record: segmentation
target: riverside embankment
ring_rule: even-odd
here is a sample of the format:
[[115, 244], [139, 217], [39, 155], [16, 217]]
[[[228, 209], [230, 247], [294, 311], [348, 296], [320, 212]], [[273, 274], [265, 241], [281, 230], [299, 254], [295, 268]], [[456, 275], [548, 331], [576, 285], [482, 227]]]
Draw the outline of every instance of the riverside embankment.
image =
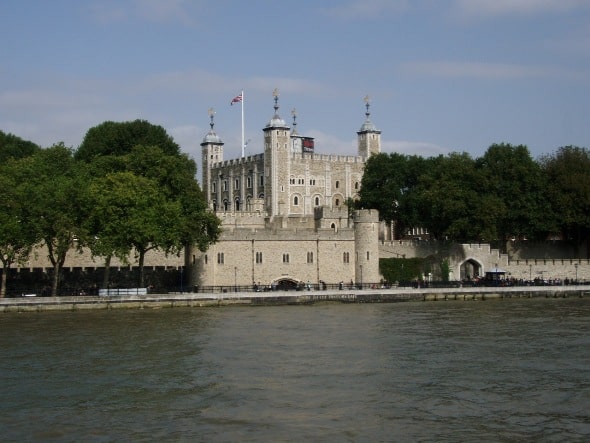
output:
[[218, 294], [195, 293], [157, 294], [113, 296], [41, 297], [24, 297], [0, 299], [0, 312], [70, 311], [96, 309], [145, 309], [183, 307], [203, 307], [243, 305], [258, 306], [315, 304], [329, 302], [352, 303], [380, 303], [434, 301], [470, 301], [501, 300], [509, 298], [551, 298], [590, 297], [590, 286], [581, 285], [565, 286], [516, 287], [412, 288], [372, 289], [363, 290], [351, 289], [328, 291], [284, 291], [262, 292], [233, 292]]

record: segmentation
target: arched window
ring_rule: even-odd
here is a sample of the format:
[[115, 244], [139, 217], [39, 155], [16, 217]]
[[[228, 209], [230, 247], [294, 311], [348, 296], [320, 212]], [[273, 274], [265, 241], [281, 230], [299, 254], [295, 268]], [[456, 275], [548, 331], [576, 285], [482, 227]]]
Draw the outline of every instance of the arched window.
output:
[[235, 200], [235, 206], [234, 206], [236, 211], [239, 211], [240, 209], [240, 200], [241, 199], [237, 198]]
[[354, 188], [356, 189], [354, 190], [358, 190], [359, 188], [359, 182], [355, 182]]
[[294, 206], [298, 206], [299, 201], [298, 196], [294, 196], [293, 202]]
[[320, 200], [318, 196], [316, 196], [315, 199], [315, 206], [319, 206], [320, 204]]

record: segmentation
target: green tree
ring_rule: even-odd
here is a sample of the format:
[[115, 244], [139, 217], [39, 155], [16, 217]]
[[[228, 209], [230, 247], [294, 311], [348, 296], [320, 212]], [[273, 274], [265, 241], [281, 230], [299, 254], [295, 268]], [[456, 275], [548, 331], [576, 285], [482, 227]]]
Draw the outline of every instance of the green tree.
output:
[[2, 275], [0, 287], [0, 298], [5, 297], [7, 288], [7, 274], [12, 264], [17, 263], [21, 264], [27, 261], [34, 245], [40, 241], [38, 234], [33, 223], [33, 219], [28, 216], [28, 196], [22, 192], [22, 184], [28, 180], [27, 174], [23, 174], [22, 160], [10, 159], [0, 165], [0, 203], [0, 259], [2, 263]]
[[39, 146], [32, 142], [24, 140], [12, 134], [7, 134], [0, 130], [0, 163], [3, 163], [10, 158], [21, 158], [29, 156], [42, 149]]
[[33, 247], [39, 240], [30, 222], [32, 221], [27, 215], [27, 195], [21, 194], [21, 184], [26, 182], [29, 178], [23, 170], [20, 159], [30, 156], [39, 151], [40, 147], [32, 142], [24, 140], [14, 135], [0, 131], [0, 187], [1, 191], [0, 196], [0, 260], [2, 264], [2, 274], [0, 286], [0, 298], [5, 297], [7, 288], [7, 274], [13, 263], [24, 263], [28, 259]]
[[480, 194], [482, 180], [475, 166], [475, 161], [466, 153], [452, 153], [446, 156], [442, 155], [428, 160], [412, 197], [418, 216], [420, 226], [426, 227], [435, 238], [457, 241], [479, 240], [495, 238], [495, 224], [498, 213], [503, 210], [502, 206], [493, 195]]
[[[130, 171], [118, 172], [97, 178], [89, 185], [86, 201], [88, 217], [85, 222], [86, 230], [92, 234], [88, 242], [93, 254], [106, 257], [107, 270], [112, 256], [116, 256], [124, 262], [128, 262], [129, 253], [133, 250], [137, 253], [140, 271], [139, 286], [144, 287], [144, 264], [146, 252], [152, 249], [160, 249], [166, 252], [172, 252], [177, 244], [176, 240], [179, 236], [179, 222], [181, 218], [181, 208], [177, 201], [166, 199], [157, 182], [149, 178], [136, 175]], [[108, 274], [103, 285], [108, 286]]]
[[208, 211], [205, 198], [195, 178], [196, 174], [196, 163], [185, 154], [173, 155], [168, 155], [156, 146], [150, 146], [136, 145], [125, 158], [127, 169], [139, 175], [150, 178], [158, 183], [159, 188], [167, 200], [176, 202], [180, 208], [181, 214], [176, 223], [176, 231], [177, 235], [174, 244], [169, 245], [169, 250], [177, 252], [188, 245], [195, 244], [200, 250], [204, 251], [217, 240], [221, 232], [221, 222], [212, 212]]
[[559, 226], [564, 238], [574, 240], [580, 256], [580, 246], [587, 241], [590, 234], [590, 152], [587, 148], [572, 146], [566, 146], [558, 149], [555, 153], [541, 157], [540, 162], [542, 170], [547, 180], [547, 198], [551, 203], [554, 210], [554, 222]]
[[[138, 254], [142, 287], [143, 283], [143, 265], [145, 253], [153, 248], [169, 253], [177, 253], [184, 247], [193, 244], [204, 250], [220, 236], [220, 220], [208, 210], [196, 178], [196, 163], [185, 154], [180, 153], [179, 148], [162, 128], [143, 121], [120, 123], [106, 122], [89, 130], [75, 157], [87, 162], [93, 178], [101, 178], [112, 172], [127, 172], [149, 180], [157, 185], [153, 190], [158, 196], [151, 203], [154, 210], [144, 211], [145, 230], [127, 220], [129, 226], [138, 229], [134, 234], [127, 230], [127, 239], [134, 238], [133, 246]], [[110, 230], [111, 221], [100, 215], [90, 217], [93, 230], [102, 245], [91, 238], [90, 244], [94, 254], [104, 254], [106, 260], [105, 267], [109, 266], [111, 254], [118, 256], [129, 250], [130, 243]], [[100, 183], [96, 186], [114, 186], [121, 192], [128, 186], [133, 186], [129, 177], [126, 181], [120, 180], [116, 183]], [[117, 205], [116, 200], [104, 201], [98, 200], [95, 207], [89, 206], [90, 213], [105, 205]], [[166, 221], [160, 218], [160, 214], [167, 214]], [[107, 239], [104, 235], [113, 235], [112, 239]], [[158, 227], [163, 232], [155, 232]], [[148, 238], [151, 244], [145, 243]]]
[[127, 122], [117, 122], [107, 121], [88, 130], [81, 145], [80, 145], [75, 154], [76, 159], [88, 162], [93, 160], [98, 157], [111, 155], [118, 156], [128, 154], [135, 145], [157, 146], [168, 155], [180, 155], [180, 148], [161, 126], [154, 125], [144, 120], [136, 120]]
[[412, 194], [418, 183], [419, 177], [426, 163], [423, 158], [416, 156], [408, 156], [396, 153], [386, 154], [382, 153], [371, 157], [367, 161], [362, 181], [362, 185], [359, 193], [360, 201], [356, 203], [358, 207], [370, 208], [379, 210], [380, 218], [387, 221], [395, 221], [398, 231], [403, 232], [408, 228], [416, 225], [418, 215], [412, 202]]
[[532, 159], [527, 147], [523, 145], [513, 146], [509, 144], [494, 144], [488, 148], [484, 156], [477, 160], [477, 166], [483, 179], [480, 191], [482, 195], [488, 195], [495, 196], [496, 206], [498, 213], [496, 225], [498, 240], [504, 241], [512, 237], [534, 239], [544, 239], [549, 231], [553, 228], [547, 215], [552, 211], [546, 196], [546, 183], [541, 172], [540, 165]]
[[32, 156], [23, 160], [24, 175], [28, 178], [19, 186], [23, 195], [27, 195], [27, 216], [34, 224], [34, 230], [48, 250], [48, 257], [53, 266], [52, 296], [57, 296], [60, 274], [68, 252], [73, 248], [80, 249], [82, 243], [77, 240], [84, 238], [81, 221], [84, 217], [80, 196], [84, 191], [87, 180], [83, 169], [74, 160], [72, 150], [60, 143], [46, 149], [41, 150]]

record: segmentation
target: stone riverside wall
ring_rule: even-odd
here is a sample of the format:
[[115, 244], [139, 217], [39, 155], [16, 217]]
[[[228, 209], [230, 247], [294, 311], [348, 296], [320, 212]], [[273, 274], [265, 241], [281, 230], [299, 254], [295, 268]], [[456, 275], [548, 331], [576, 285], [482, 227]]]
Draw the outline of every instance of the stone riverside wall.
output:
[[577, 280], [581, 282], [590, 282], [590, 260], [573, 258], [575, 254], [571, 245], [566, 242], [541, 242], [515, 245], [510, 242], [507, 249], [509, 254], [503, 254], [497, 249], [492, 248], [490, 244], [481, 243], [463, 244], [444, 244], [433, 241], [399, 240], [379, 243], [380, 258], [407, 258], [437, 256], [448, 257], [451, 265], [451, 280], [460, 280], [464, 277], [461, 269], [466, 262], [470, 261], [480, 266], [482, 276], [489, 270], [496, 267], [506, 271], [506, 277], [518, 280], [533, 280], [537, 279], [546, 280]]
[[26, 297], [10, 299], [0, 299], [0, 313], [40, 312], [47, 311], [81, 311], [101, 309], [141, 309], [202, 307], [221, 306], [264, 306], [312, 304], [330, 302], [353, 303], [381, 303], [435, 301], [471, 301], [504, 300], [516, 298], [590, 298], [590, 286], [577, 286], [565, 286], [522, 288], [509, 287], [505, 288], [429, 288], [421, 289], [399, 288], [393, 289], [292, 292], [253, 293], [249, 292], [222, 294], [197, 294], [193, 293], [175, 294], [159, 294], [97, 297]]

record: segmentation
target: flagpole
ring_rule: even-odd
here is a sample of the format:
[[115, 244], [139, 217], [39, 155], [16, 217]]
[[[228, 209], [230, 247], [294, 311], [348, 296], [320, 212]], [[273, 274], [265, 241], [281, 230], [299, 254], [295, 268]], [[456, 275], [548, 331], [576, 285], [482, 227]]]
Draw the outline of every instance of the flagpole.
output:
[[245, 155], [245, 151], [244, 130], [244, 93], [242, 89], [241, 94], [242, 98], [241, 103], [241, 152], [243, 158]]

